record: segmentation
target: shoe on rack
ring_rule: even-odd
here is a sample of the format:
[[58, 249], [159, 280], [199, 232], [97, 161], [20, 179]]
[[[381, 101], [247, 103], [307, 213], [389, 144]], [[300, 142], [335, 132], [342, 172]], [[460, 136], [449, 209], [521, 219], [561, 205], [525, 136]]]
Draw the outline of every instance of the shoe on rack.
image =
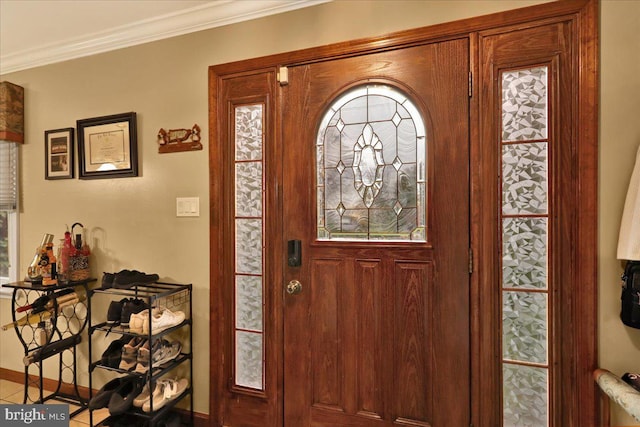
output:
[[136, 396], [133, 401], [133, 406], [135, 407], [142, 408], [144, 404], [148, 402], [151, 397], [152, 393], [149, 386], [149, 383], [147, 382], [142, 389], [141, 393]]
[[151, 412], [152, 406], [154, 412], [160, 409], [173, 400], [177, 398], [185, 392], [189, 386], [189, 381], [185, 378], [180, 379], [164, 379], [158, 381], [150, 400], [143, 404], [142, 409], [145, 412]]
[[137, 313], [132, 313], [130, 317], [129, 324], [129, 330], [131, 333], [142, 334], [144, 333], [144, 325], [146, 324], [148, 330], [149, 314], [149, 309], [145, 309]]
[[122, 316], [122, 310], [125, 303], [130, 300], [128, 298], [124, 298], [119, 301], [111, 301], [107, 313], [107, 325], [115, 325], [120, 323]]
[[115, 274], [113, 283], [113, 287], [121, 289], [128, 289], [137, 284], [147, 284], [155, 282], [160, 278], [157, 274], [148, 274], [134, 270], [123, 270]]
[[103, 385], [98, 391], [95, 396], [92, 397], [88, 404], [88, 408], [91, 410], [94, 410], [102, 408], [107, 407], [109, 402], [112, 395], [121, 385], [124, 379], [120, 377], [119, 378], [115, 378], [108, 382]]
[[101, 289], [108, 289], [113, 287], [113, 282], [115, 277], [115, 273], [108, 273], [104, 272], [103, 275], [101, 285]]
[[121, 313], [120, 324], [122, 326], [128, 327], [129, 325], [131, 314], [138, 313], [148, 308], [148, 306], [142, 299], [133, 298], [124, 302]]
[[111, 416], [104, 420], [100, 425], [112, 427], [146, 427], [145, 421], [138, 416], [130, 414], [121, 414], [123, 415]]
[[136, 375], [128, 375], [123, 379], [121, 384], [113, 393], [110, 398], [108, 406], [109, 412], [112, 416], [120, 415], [126, 412], [132, 406], [134, 398], [139, 395], [142, 389], [141, 379]]
[[[166, 308], [153, 313], [151, 317], [151, 334], [155, 334], [167, 329], [181, 324], [185, 319], [185, 314], [181, 311], [177, 311], [173, 312]], [[147, 321], [143, 325], [143, 334], [149, 334], [149, 325]]]
[[170, 413], [167, 418], [160, 421], [157, 425], [159, 427], [180, 427], [181, 425], [181, 418], [179, 414], [177, 413]]
[[122, 350], [125, 344], [131, 340], [131, 336], [126, 335], [112, 341], [107, 348], [103, 353], [101, 357], [101, 365], [113, 368], [118, 368], [120, 363], [122, 354]]
[[126, 370], [130, 370], [135, 368], [137, 361], [137, 355], [139, 350], [144, 344], [147, 340], [141, 337], [133, 337], [128, 343], [123, 346], [121, 360], [119, 365], [119, 369]]
[[154, 350], [152, 354], [152, 369], [176, 359], [181, 353], [182, 347], [181, 343], [178, 341], [170, 341], [163, 339], [159, 341], [159, 345]]
[[159, 340], [155, 341], [151, 347], [150, 344], [150, 340], [147, 340], [144, 344], [139, 350], [137, 354], [137, 362], [134, 371], [140, 373], [146, 373], [148, 370], [151, 357], [150, 356], [151, 352], [155, 352], [159, 346]]

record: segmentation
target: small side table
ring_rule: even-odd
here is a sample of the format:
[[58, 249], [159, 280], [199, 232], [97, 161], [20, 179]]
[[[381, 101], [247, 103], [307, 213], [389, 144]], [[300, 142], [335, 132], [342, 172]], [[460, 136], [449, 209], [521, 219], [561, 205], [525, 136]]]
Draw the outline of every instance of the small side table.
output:
[[[23, 403], [43, 403], [52, 399], [79, 406], [76, 410], [70, 413], [71, 418], [88, 408], [88, 400], [80, 395], [77, 382], [76, 347], [81, 341], [81, 333], [86, 326], [88, 317], [87, 302], [89, 291], [89, 284], [96, 281], [93, 277], [85, 280], [70, 282], [49, 286], [23, 281], [2, 285], [13, 289], [12, 298], [12, 324], [4, 325], [3, 330], [13, 327], [24, 349], [25, 374], [24, 379], [24, 396]], [[58, 355], [58, 377], [55, 391], [44, 397], [43, 384], [43, 361]], [[21, 307], [28, 307], [41, 297], [50, 297], [48, 309], [33, 314], [31, 309], [20, 312], [16, 311]], [[29, 387], [36, 387], [39, 395], [35, 396], [29, 393]]]

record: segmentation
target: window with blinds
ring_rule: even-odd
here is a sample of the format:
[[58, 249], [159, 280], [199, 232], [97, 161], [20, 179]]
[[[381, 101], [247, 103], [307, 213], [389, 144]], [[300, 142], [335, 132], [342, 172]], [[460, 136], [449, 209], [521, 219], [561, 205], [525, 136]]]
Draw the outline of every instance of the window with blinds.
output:
[[0, 142], [0, 211], [14, 211], [17, 209], [18, 195], [18, 176], [17, 172], [18, 164], [18, 144], [10, 142]]
[[[0, 285], [17, 280], [18, 252], [17, 225], [18, 217], [17, 213], [18, 203], [18, 144], [16, 143], [2, 141], [0, 144]], [[0, 296], [6, 296], [10, 293], [0, 286]]]

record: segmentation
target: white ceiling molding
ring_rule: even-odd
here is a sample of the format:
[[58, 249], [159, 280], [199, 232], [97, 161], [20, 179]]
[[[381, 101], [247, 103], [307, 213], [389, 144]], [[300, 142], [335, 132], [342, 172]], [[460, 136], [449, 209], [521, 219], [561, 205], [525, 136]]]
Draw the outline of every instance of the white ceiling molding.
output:
[[245, 0], [239, 1], [227, 0], [214, 2], [168, 14], [151, 18], [80, 37], [47, 44], [38, 47], [0, 56], [0, 74], [4, 74], [114, 50], [222, 26], [325, 3], [332, 0]]

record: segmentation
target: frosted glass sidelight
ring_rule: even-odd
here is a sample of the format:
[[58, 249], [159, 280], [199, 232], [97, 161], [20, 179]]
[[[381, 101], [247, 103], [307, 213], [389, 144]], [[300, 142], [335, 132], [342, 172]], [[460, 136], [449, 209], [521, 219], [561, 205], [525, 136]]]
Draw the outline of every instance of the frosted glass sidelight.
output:
[[236, 161], [249, 160], [258, 160], [262, 159], [262, 143], [263, 133], [262, 129], [263, 115], [263, 106], [260, 104], [254, 105], [240, 106], [235, 109], [235, 157]]
[[502, 142], [547, 139], [548, 125], [548, 87], [547, 80], [548, 70], [546, 66], [537, 68], [509, 71], [502, 74]]
[[262, 329], [262, 306], [263, 302], [262, 287], [262, 278], [259, 276], [250, 276], [236, 275], [236, 288], [235, 292], [236, 304], [236, 328], [256, 331], [261, 333]]
[[263, 389], [263, 339], [262, 334], [243, 331], [236, 331], [236, 358], [235, 381], [236, 385], [261, 390]]
[[242, 163], [236, 163], [235, 173], [236, 205], [236, 216], [245, 217], [262, 217], [262, 162], [244, 162]]
[[342, 95], [329, 107], [321, 121], [316, 141], [317, 235], [318, 240], [371, 240], [426, 241], [426, 132], [423, 119], [414, 104], [402, 93], [393, 87], [385, 85], [368, 85], [355, 88]]
[[503, 358], [507, 360], [547, 364], [547, 293], [521, 292], [503, 292]]
[[511, 364], [503, 364], [503, 427], [543, 427], [548, 426], [548, 373], [547, 369]]
[[258, 219], [236, 219], [236, 272], [248, 274], [262, 274], [262, 220]]
[[517, 288], [547, 289], [547, 218], [504, 218], [503, 223], [503, 240], [502, 271], [503, 287]]
[[552, 329], [548, 314], [552, 309], [553, 295], [550, 291], [549, 277], [550, 205], [551, 197], [548, 186], [551, 161], [549, 157], [549, 70], [547, 66], [537, 66], [532, 68], [503, 71], [501, 75], [500, 111], [495, 112], [501, 116], [501, 201], [498, 207], [501, 212], [502, 234], [501, 273], [502, 301], [503, 417], [503, 427], [548, 427], [549, 402], [548, 397], [550, 370], [549, 364], [550, 344], [548, 338]]
[[265, 368], [263, 358], [263, 307], [264, 303], [263, 290], [263, 203], [265, 188], [263, 180], [263, 104], [237, 106], [235, 110], [235, 151], [234, 180], [235, 202], [235, 285], [234, 299], [235, 307], [235, 385], [260, 390], [264, 389], [263, 374]]
[[524, 214], [546, 214], [548, 207], [547, 203], [548, 197], [548, 178], [547, 143], [536, 143], [514, 144], [504, 145], [502, 149], [503, 195], [503, 213], [507, 215]]

